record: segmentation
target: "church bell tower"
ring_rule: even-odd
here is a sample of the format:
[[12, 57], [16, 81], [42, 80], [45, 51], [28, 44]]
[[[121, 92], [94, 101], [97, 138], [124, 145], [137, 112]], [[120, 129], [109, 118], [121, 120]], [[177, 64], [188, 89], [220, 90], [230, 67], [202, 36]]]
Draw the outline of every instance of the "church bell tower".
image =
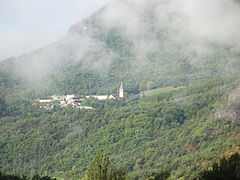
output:
[[122, 83], [122, 81], [119, 89], [119, 96], [120, 98], [124, 98], [124, 91]]

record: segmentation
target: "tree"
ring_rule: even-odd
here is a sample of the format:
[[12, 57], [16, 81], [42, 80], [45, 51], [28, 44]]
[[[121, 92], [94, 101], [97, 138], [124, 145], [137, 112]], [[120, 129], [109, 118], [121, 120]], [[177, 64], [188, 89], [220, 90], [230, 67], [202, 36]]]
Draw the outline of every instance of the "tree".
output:
[[153, 81], [149, 81], [148, 83], [147, 81], [147, 89], [150, 90], [154, 89], [154, 82]]
[[228, 158], [224, 157], [219, 160], [219, 162], [214, 163], [210, 170], [204, 170], [204, 171], [200, 173], [199, 180], [240, 180], [240, 155], [237, 153], [235, 153]]
[[41, 177], [38, 175], [33, 176], [32, 178], [28, 178], [27, 176], [22, 176], [22, 177], [14, 175], [6, 175], [0, 172], [0, 180], [57, 180], [54, 178], [52, 178], [48, 176]]
[[41, 177], [38, 175], [36, 175], [32, 177], [32, 180], [57, 180], [54, 178], [52, 178], [48, 176]]
[[0, 94], [0, 117], [4, 115], [6, 110], [6, 105], [5, 98], [3, 94]]
[[108, 157], [104, 152], [100, 151], [101, 152], [98, 152], [94, 158], [90, 163], [88, 171], [87, 171], [85, 179], [88, 180], [122, 180], [126, 179], [126, 175], [125, 172], [118, 170], [114, 170]]
[[152, 180], [165, 180], [169, 178], [171, 173], [169, 172], [171, 171], [163, 171], [165, 172], [161, 172], [154, 175]]
[[14, 175], [6, 175], [0, 172], [0, 179], [3, 180], [26, 180], [26, 177], [25, 176], [21, 178], [21, 177]]

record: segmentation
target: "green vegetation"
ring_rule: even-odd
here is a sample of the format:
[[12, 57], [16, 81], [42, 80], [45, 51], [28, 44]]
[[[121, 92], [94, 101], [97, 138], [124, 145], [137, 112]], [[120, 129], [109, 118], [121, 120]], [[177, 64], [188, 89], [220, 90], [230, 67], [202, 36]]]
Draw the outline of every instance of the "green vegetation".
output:
[[225, 179], [232, 180], [239, 180], [240, 178], [240, 156], [238, 153], [234, 153], [236, 154], [232, 154], [229, 158], [224, 157], [219, 160], [219, 162], [215, 162], [209, 170], [205, 170], [202, 172], [200, 174], [199, 180], [227, 180]]
[[98, 152], [92, 161], [91, 161], [85, 177], [84, 180], [125, 180], [126, 178], [126, 173], [122, 171], [113, 169], [113, 168], [110, 161], [108, 157], [105, 153], [101, 152]]
[[19, 177], [21, 176], [11, 175], [6, 175], [0, 172], [0, 179], [3, 180], [57, 180], [54, 178], [52, 178], [48, 176], [40, 177], [39, 175], [35, 175], [31, 178], [32, 177], [23, 176]]
[[88, 164], [95, 153], [100, 149], [109, 154], [116, 169], [122, 169], [131, 177], [147, 178], [157, 173], [171, 171], [171, 178], [177, 178], [184, 177], [188, 179], [194, 178], [203, 168], [207, 168], [215, 157], [228, 151], [236, 149], [240, 144], [238, 136], [239, 132], [239, 122], [225, 119], [218, 119], [213, 116], [215, 112], [225, 106], [228, 95], [239, 83], [238, 79], [233, 78], [216, 79], [196, 84], [185, 88], [168, 91], [155, 95], [141, 98], [137, 95], [131, 95], [127, 98], [122, 100], [95, 101], [89, 102], [97, 109], [93, 110], [63, 109], [56, 108], [51, 111], [47, 111], [32, 105], [35, 101], [25, 97], [12, 94], [7, 95], [5, 99], [7, 113], [1, 117], [0, 125], [1, 129], [1, 141], [0, 156], [2, 165], [1, 169], [3, 173], [26, 174], [32, 175], [36, 173], [69, 179], [78, 179], [83, 176], [87, 169]]
[[[89, 168], [86, 173], [85, 177], [80, 180], [129, 180], [134, 179], [157, 180], [162, 180], [173, 179], [170, 177], [171, 173], [170, 171], [160, 172], [154, 171], [156, 172], [141, 171], [141, 175], [133, 177], [127, 176], [124, 171], [120, 170], [113, 169], [112, 164], [108, 156], [104, 152], [100, 151], [96, 155], [90, 163]], [[234, 153], [228, 158], [224, 157], [219, 160], [219, 162], [215, 162], [209, 170], [205, 170], [199, 173], [195, 179], [198, 180], [227, 180], [225, 179], [234, 180], [240, 180], [240, 156], [238, 153]], [[27, 176], [23, 176], [21, 177], [13, 175], [5, 175], [0, 172], [0, 179], [3, 180], [56, 180], [55, 178], [53, 179], [47, 176], [41, 177], [39, 175], [35, 175], [31, 178], [27, 178]]]
[[162, 88], [159, 88], [145, 91], [141, 93], [141, 96], [154, 96], [158, 95], [162, 93], [165, 93], [176, 90], [183, 88], [184, 87], [166, 87]]

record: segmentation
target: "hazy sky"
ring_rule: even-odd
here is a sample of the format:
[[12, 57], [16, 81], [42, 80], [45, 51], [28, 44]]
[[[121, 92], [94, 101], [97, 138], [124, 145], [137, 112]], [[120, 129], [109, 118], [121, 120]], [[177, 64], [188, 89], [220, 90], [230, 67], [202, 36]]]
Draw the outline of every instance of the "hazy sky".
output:
[[41, 47], [45, 45], [61, 38], [66, 34], [68, 30], [71, 25], [80, 21], [113, 0], [0, 0], [0, 59], [2, 59], [14, 56], [18, 56], [24, 53], [27, 53]]

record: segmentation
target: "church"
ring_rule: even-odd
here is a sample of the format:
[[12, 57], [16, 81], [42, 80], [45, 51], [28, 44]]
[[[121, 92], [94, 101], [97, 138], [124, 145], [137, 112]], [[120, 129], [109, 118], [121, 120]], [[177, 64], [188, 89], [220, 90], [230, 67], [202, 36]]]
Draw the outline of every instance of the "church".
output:
[[124, 98], [124, 91], [122, 83], [122, 81], [119, 89], [119, 98]]

